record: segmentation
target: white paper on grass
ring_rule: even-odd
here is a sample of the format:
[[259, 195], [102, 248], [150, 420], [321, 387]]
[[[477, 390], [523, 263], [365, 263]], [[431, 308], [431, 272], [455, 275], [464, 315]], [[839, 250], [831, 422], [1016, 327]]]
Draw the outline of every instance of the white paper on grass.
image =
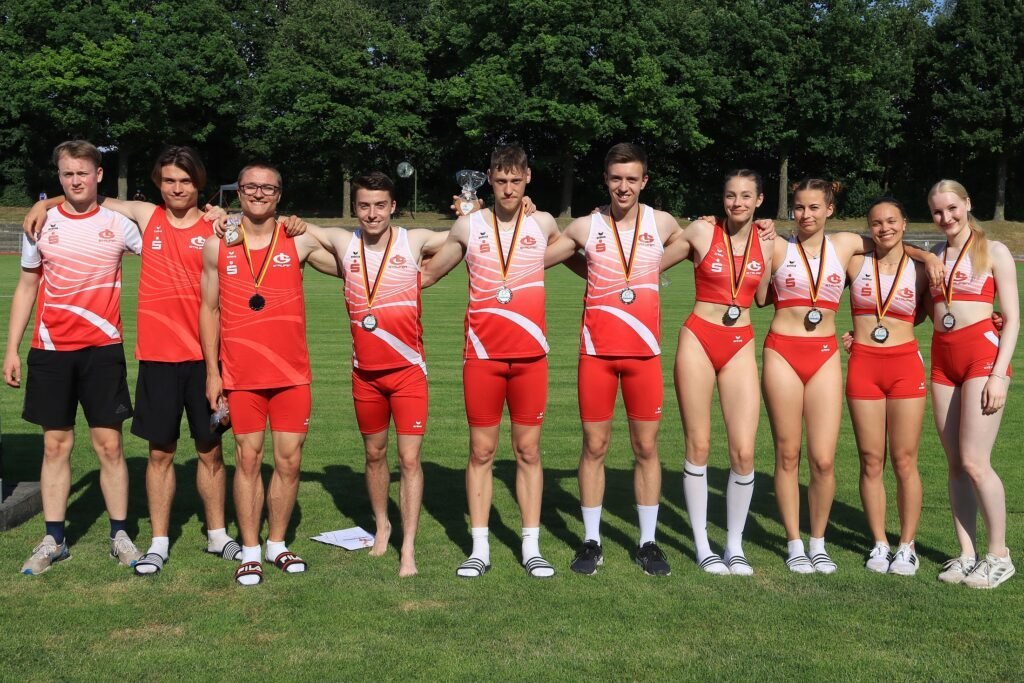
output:
[[325, 532], [310, 538], [312, 540], [339, 547], [349, 550], [358, 550], [371, 547], [374, 541], [374, 536], [360, 527], [354, 527], [347, 529]]

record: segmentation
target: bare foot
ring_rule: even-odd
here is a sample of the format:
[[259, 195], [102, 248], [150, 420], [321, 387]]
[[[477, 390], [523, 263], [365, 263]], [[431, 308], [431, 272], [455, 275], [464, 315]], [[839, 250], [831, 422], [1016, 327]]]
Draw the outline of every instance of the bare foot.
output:
[[404, 578], [414, 576], [418, 574], [413, 550], [407, 550], [403, 549], [400, 562], [399, 577]]
[[378, 557], [386, 554], [391, 532], [391, 524], [386, 520], [382, 528], [379, 524], [375, 538], [374, 543], [368, 554], [373, 557]]

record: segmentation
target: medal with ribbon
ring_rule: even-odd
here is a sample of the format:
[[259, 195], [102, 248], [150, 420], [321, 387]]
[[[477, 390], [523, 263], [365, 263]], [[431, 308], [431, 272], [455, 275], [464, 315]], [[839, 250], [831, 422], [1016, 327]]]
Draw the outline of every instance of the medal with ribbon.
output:
[[739, 292], [750, 260], [755, 232], [754, 225], [750, 226], [745, 250], [741, 266], [737, 273], [735, 266], [735, 258], [733, 253], [731, 237], [723, 222], [723, 244], [726, 254], [726, 259], [730, 280], [730, 289], [733, 303], [726, 310], [725, 317], [728, 322], [733, 323], [740, 318], [741, 310], [736, 301]]
[[636, 299], [636, 292], [629, 285], [637, 249], [640, 230], [640, 220], [642, 209], [642, 205], [637, 205], [637, 212], [630, 254], [627, 260], [612, 209], [609, 209], [609, 217], [611, 221], [613, 234], [616, 242], [625, 280], [625, 286], [620, 292], [619, 298], [622, 303], [628, 305], [633, 303]]
[[883, 299], [881, 285], [881, 280], [878, 258], [875, 259], [873, 271], [875, 288], [874, 295], [876, 306], [877, 325], [871, 335], [874, 341], [882, 344], [889, 338], [889, 331], [882, 322], [894, 298], [905, 267], [909, 260], [908, 255], [904, 252], [900, 259], [896, 274], [888, 292]]
[[254, 270], [252, 258], [245, 231], [243, 226], [239, 225], [243, 250], [254, 284], [255, 293], [249, 299], [248, 304], [250, 309], [254, 311], [261, 311], [266, 306], [266, 299], [260, 294], [259, 289], [269, 269], [274, 253], [280, 232], [280, 226], [275, 225], [273, 237], [258, 273]]
[[360, 259], [362, 263], [362, 275], [367, 301], [368, 312], [362, 319], [360, 324], [365, 331], [372, 332], [377, 328], [377, 319], [372, 313], [372, 308], [384, 273], [388, 264], [390, 252], [393, 241], [394, 231], [389, 227], [389, 235], [383, 258], [381, 262], [371, 287], [369, 280], [369, 265], [365, 255], [365, 243], [362, 230], [360, 233]]
[[[963, 259], [972, 245], [974, 238], [974, 233], [972, 229], [969, 237], [957, 257], [946, 281], [942, 286], [942, 290], [944, 297], [946, 312], [942, 319], [943, 328], [947, 331], [952, 330], [956, 324], [956, 319], [951, 310], [951, 305], [953, 301], [954, 287], [954, 280]], [[949, 245], [948, 241], [943, 251], [943, 263], [945, 266], [946, 260], [946, 254]]]
[[507, 256], [503, 250], [496, 212], [492, 210], [492, 222], [502, 280], [502, 284], [496, 294], [496, 300], [504, 306], [512, 300], [513, 292], [507, 285], [507, 278], [516, 246], [524, 211], [522, 206], [517, 214], [515, 225], [512, 234]]
[[811, 307], [805, 317], [806, 322], [813, 328], [820, 324], [823, 318], [821, 311], [817, 308], [816, 303], [823, 280], [824, 267], [826, 258], [826, 246], [827, 242], [823, 239], [821, 249], [819, 255], [819, 263], [817, 277], [813, 276], [808, 258], [799, 238], [796, 241], [797, 249], [808, 277], [809, 287], [809, 296], [811, 303]]

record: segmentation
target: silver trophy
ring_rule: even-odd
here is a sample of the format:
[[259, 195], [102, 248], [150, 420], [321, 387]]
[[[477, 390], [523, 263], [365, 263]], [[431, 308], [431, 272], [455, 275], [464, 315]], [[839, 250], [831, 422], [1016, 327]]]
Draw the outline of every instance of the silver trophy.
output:
[[241, 229], [241, 215], [231, 215], [226, 218], [224, 222], [224, 241], [227, 246], [233, 246], [241, 241], [240, 229]]
[[468, 215], [474, 210], [477, 197], [476, 192], [486, 181], [486, 175], [480, 171], [470, 170], [461, 170], [456, 173], [456, 182], [461, 186], [462, 190], [459, 200], [458, 207], [461, 215]]

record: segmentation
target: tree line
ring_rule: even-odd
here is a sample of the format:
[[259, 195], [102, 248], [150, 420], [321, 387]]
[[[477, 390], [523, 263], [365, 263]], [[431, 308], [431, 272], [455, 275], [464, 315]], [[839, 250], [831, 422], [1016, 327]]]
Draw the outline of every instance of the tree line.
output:
[[[580, 0], [62, 0], [0, 0], [0, 204], [21, 204], [57, 187], [48, 154], [60, 140], [81, 136], [109, 149], [107, 193], [155, 192], [147, 180], [150, 161], [164, 144], [194, 144], [209, 162], [211, 186], [232, 181], [240, 165], [257, 157], [278, 163], [285, 175], [288, 208], [340, 210], [346, 177], [376, 168], [392, 174], [401, 160], [416, 167], [421, 207], [448, 207], [458, 168], [484, 168], [492, 145], [515, 141], [528, 148], [535, 172], [530, 196], [557, 215], [585, 211], [601, 199], [601, 161], [608, 146], [618, 141], [640, 142], [651, 156], [651, 179], [644, 201], [683, 215], [715, 210], [723, 172], [738, 166], [757, 169], [766, 177], [767, 215], [786, 215], [790, 181], [813, 174], [842, 182], [840, 210], [858, 216], [872, 197], [885, 193], [905, 198], [912, 213], [922, 214], [926, 189], [941, 176], [956, 177], [971, 190], [982, 218], [1024, 217], [1024, 191], [1014, 184], [1024, 173], [1024, 5], [1020, 0], [831, 0], [623, 0], [606, 4]], [[411, 203], [411, 182], [399, 182], [402, 204]]]

